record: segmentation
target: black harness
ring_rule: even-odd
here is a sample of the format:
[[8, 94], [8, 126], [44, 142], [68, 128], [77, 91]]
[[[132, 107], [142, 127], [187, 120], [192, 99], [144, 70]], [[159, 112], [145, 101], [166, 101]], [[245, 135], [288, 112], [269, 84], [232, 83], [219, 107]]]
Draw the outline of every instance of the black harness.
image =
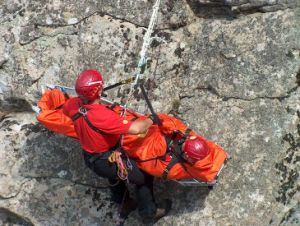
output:
[[[191, 131], [189, 128], [183, 133], [179, 131], [174, 131], [171, 137], [169, 137], [165, 136], [165, 140], [167, 145], [166, 151], [164, 155], [144, 160], [142, 160], [134, 159], [138, 162], [144, 162], [156, 160], [160, 160], [165, 161], [167, 155], [170, 155], [171, 159], [171, 160], [164, 170], [162, 176], [163, 179], [167, 179], [167, 177], [172, 167], [178, 163], [180, 163], [185, 170], [186, 170], [186, 168], [183, 163], [186, 163], [186, 161], [183, 157], [182, 146]], [[181, 138], [176, 138], [177, 136], [181, 136]]]
[[87, 116], [87, 112], [91, 109], [87, 108], [86, 108], [79, 103], [79, 108], [77, 113], [72, 116], [71, 117], [72, 121], [75, 121], [81, 117], [83, 117], [86, 122], [90, 128], [97, 132], [98, 133], [102, 134], [102, 135], [106, 134], [105, 132], [101, 130], [94, 126], [88, 118]]
[[[88, 119], [87, 114], [88, 111], [92, 109], [88, 108], [87, 108], [81, 105], [80, 101], [78, 104], [79, 105], [78, 112], [74, 114], [71, 118], [73, 122], [80, 118], [81, 117], [83, 117], [85, 121], [91, 129], [102, 135], [107, 135], [107, 133], [101, 130], [92, 124], [90, 120]], [[98, 159], [103, 156], [103, 154], [107, 152], [106, 150], [106, 152], [94, 154], [89, 154], [89, 153], [86, 155], [92, 155], [92, 157], [90, 157], [88, 161], [92, 164], [93, 163]], [[114, 147], [111, 148], [107, 151], [109, 151], [118, 150], [116, 149], [122, 150], [121, 147], [121, 141], [119, 138], [119, 140]], [[119, 105], [118, 103], [114, 103], [110, 106], [107, 106], [107, 108], [113, 111], [114, 108]], [[133, 114], [135, 117], [131, 120], [133, 121], [137, 119], [139, 115]]]
[[[79, 101], [78, 106], [79, 104], [78, 112], [71, 116], [72, 121], [76, 121], [78, 118], [83, 117], [86, 122], [90, 128], [99, 133], [103, 135], [107, 134], [107, 133], [94, 126], [88, 118], [87, 116], [87, 112], [92, 109], [88, 108], [87, 108], [81, 105]], [[114, 103], [110, 106], [107, 106], [107, 108], [113, 111], [115, 107], [119, 105], [118, 103]], [[133, 121], [137, 119], [138, 117], [135, 113], [131, 112], [134, 116], [135, 117], [131, 120]]]
[[[87, 116], [87, 112], [92, 109], [88, 108], [87, 108], [81, 105], [79, 101], [78, 106], [79, 104], [78, 112], [74, 114], [71, 118], [73, 122], [80, 118], [81, 117], [83, 117], [88, 126], [96, 132], [102, 135], [108, 134], [94, 126], [88, 118]], [[84, 150], [84, 155], [88, 156], [88, 161], [91, 165], [92, 164], [98, 159], [102, 157], [107, 151], [101, 153], [93, 154], [88, 153], [85, 151]], [[109, 151], [115, 150], [119, 148], [121, 146], [120, 144], [120, 140], [119, 140], [116, 145], [108, 150]]]
[[[167, 143], [167, 148], [165, 156], [168, 154], [170, 154], [171, 158], [171, 160], [164, 170], [162, 176], [163, 179], [167, 179], [167, 177], [169, 173], [173, 166], [179, 163], [185, 168], [183, 163], [187, 162], [186, 161], [183, 157], [182, 146], [190, 132], [191, 132], [191, 129], [188, 128], [183, 135], [180, 131], [175, 131], [170, 139], [166, 139]], [[175, 139], [175, 138], [178, 134], [182, 136], [180, 139]]]

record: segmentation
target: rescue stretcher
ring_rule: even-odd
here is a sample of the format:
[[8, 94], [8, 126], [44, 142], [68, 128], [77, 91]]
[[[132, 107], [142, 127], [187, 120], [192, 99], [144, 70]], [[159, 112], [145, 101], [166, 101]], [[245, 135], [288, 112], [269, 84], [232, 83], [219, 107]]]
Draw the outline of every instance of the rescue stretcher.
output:
[[[227, 152], [226, 154], [227, 156], [223, 163], [219, 169], [214, 179], [214, 180], [209, 181], [209, 182], [194, 178], [190, 179], [176, 179], [172, 180], [183, 186], [198, 186], [207, 187], [210, 189], [214, 187], [218, 182], [219, 175], [220, 175], [226, 163], [230, 158], [229, 154]], [[75, 96], [76, 94], [74, 91], [74, 89], [69, 87], [56, 85], [47, 84], [42, 90], [43, 94], [46, 90], [53, 90], [57, 89], [64, 93], [65, 94], [67, 94], [71, 96]], [[38, 115], [42, 112], [40, 108], [36, 106], [33, 106], [32, 109], [38, 114], [37, 116], [38, 120], [43, 124], [49, 129], [55, 132], [59, 132], [56, 130], [51, 129], [53, 128], [49, 128], [49, 123], [47, 124], [43, 123], [43, 120], [39, 120]], [[101, 101], [105, 104], [110, 105], [116, 104], [115, 103], [109, 100], [104, 97], [101, 97]], [[137, 113], [141, 115], [143, 114]]]
[[209, 187], [207, 188], [212, 189], [218, 182], [219, 176], [224, 168], [226, 164], [231, 158], [232, 157], [228, 154], [227, 153], [227, 157], [217, 174], [214, 181], [209, 182], [201, 181], [201, 180], [193, 178], [194, 179], [190, 179], [174, 180], [174, 181], [183, 186], [188, 186], [193, 187], [191, 186], [204, 187]]

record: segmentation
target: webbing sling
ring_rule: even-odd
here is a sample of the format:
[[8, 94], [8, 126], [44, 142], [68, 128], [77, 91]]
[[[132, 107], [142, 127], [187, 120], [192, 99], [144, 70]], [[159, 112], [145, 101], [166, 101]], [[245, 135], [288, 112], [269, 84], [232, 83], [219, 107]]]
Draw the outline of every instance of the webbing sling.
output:
[[[174, 140], [176, 133], [180, 133], [180, 131], [176, 131], [173, 135], [171, 140], [167, 143], [167, 152], [169, 151], [170, 154], [172, 159], [164, 170], [162, 176], [163, 179], [167, 179], [167, 177], [172, 167], [178, 163], [182, 163], [185, 162], [185, 161], [182, 156], [182, 146], [188, 136], [192, 130], [189, 128], [187, 128], [182, 138], [177, 141]], [[185, 170], [186, 170], [183, 164], [181, 164]], [[171, 148], [174, 144], [175, 148]]]
[[185, 161], [182, 156], [182, 149], [181, 151], [182, 144], [177, 144], [179, 143], [175, 142], [175, 148], [171, 153], [171, 158], [172, 158], [168, 165], [167, 166], [164, 170], [162, 175], [163, 179], [167, 179], [167, 175], [168, 177], [169, 172], [174, 165], [181, 162]]
[[[171, 160], [164, 170], [162, 176], [163, 179], [167, 179], [167, 177], [172, 167], [178, 163], [182, 163], [183, 168], [187, 171], [187, 170], [183, 163], [185, 162], [185, 161], [182, 156], [182, 146], [188, 136], [192, 130], [188, 127], [184, 133], [184, 134], [179, 131], [175, 131], [173, 135], [170, 137], [166, 137], [165, 135], [165, 139], [167, 146], [167, 147], [166, 151], [164, 155], [151, 158], [143, 160], [135, 159], [136, 162], [145, 162], [155, 160], [161, 160], [165, 161], [167, 155], [170, 154], [172, 159]], [[180, 133], [184, 136], [183, 137], [177, 141], [175, 140], [176, 134], [177, 134]]]

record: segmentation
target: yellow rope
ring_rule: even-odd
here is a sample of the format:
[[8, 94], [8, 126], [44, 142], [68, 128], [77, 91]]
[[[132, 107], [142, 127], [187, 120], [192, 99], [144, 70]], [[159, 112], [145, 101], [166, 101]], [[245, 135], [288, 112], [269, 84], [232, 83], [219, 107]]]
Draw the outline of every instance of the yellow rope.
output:
[[117, 173], [119, 178], [123, 180], [127, 180], [128, 176], [128, 172], [125, 164], [124, 164], [122, 159], [121, 156], [122, 153], [119, 151], [113, 151], [111, 155], [108, 157], [108, 161], [111, 163], [116, 163], [118, 169]]

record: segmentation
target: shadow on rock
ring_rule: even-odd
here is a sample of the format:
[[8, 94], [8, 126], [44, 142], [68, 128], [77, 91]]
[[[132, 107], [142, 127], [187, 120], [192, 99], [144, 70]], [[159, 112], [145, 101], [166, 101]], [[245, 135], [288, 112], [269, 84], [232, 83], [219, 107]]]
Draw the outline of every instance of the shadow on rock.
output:
[[236, 14], [232, 11], [231, 6], [226, 4], [227, 3], [223, 0], [219, 0], [202, 2], [197, 0], [187, 0], [187, 2], [191, 9], [197, 17], [204, 18], [224, 19], [226, 19], [230, 20], [235, 18]]
[[[68, 180], [75, 183], [86, 184], [95, 184], [97, 179], [99, 180], [84, 164], [82, 157], [81, 149], [78, 142], [75, 140], [61, 135], [55, 134], [45, 129], [42, 126], [34, 125], [24, 129], [27, 129], [29, 135], [23, 148], [22, 153], [26, 156], [20, 168], [20, 174], [26, 178], [43, 178]], [[33, 131], [37, 134], [32, 134]]]
[[[52, 212], [56, 215], [52, 219], [65, 218], [61, 222], [67, 225], [71, 225], [75, 221], [80, 219], [82, 225], [88, 225], [101, 219], [103, 225], [112, 220], [113, 216], [116, 211], [109, 200], [109, 194], [108, 190], [99, 190], [98, 187], [104, 187], [105, 180], [99, 179], [93, 172], [86, 168], [82, 159], [81, 149], [77, 141], [48, 131], [39, 125], [28, 125], [23, 127], [24, 133], [28, 133], [26, 142], [23, 148], [21, 148], [22, 163], [19, 168], [19, 172], [22, 177], [35, 180], [34, 186], [31, 190], [36, 192], [30, 194], [28, 205], [28, 209], [34, 211], [39, 209], [42, 216], [47, 216], [47, 213]], [[157, 178], [154, 183], [154, 192], [156, 200], [159, 204], [163, 199], [168, 199], [172, 200], [172, 208], [167, 217], [178, 216], [182, 214], [200, 210], [204, 208], [204, 202], [210, 190], [206, 187], [186, 187], [171, 181], [164, 181]], [[141, 223], [141, 219], [138, 217], [136, 212], [133, 216], [133, 221]], [[77, 211], [70, 210], [78, 207]], [[69, 215], [75, 215], [70, 218]], [[160, 221], [164, 222], [164, 218]], [[85, 216], [79, 216], [80, 214]]]
[[26, 141], [19, 151], [20, 164], [18, 168], [19, 175], [26, 179], [26, 184], [22, 188], [20, 202], [26, 204], [25, 211], [29, 213], [28, 215], [45, 225], [74, 225], [74, 222], [78, 222], [78, 225], [96, 225], [97, 222], [104, 226], [109, 224], [112, 220], [114, 209], [109, 199], [109, 194], [107, 185], [105, 180], [98, 177], [86, 167], [82, 158], [81, 148], [76, 140], [53, 133], [36, 124], [27, 124], [22, 127], [23, 132], [28, 135]]
[[[142, 218], [138, 215], [138, 211], [134, 211], [125, 222], [125, 225], [143, 225], [147, 226], [158, 225], [181, 225], [185, 225], [186, 219], [181, 218], [181, 216], [194, 212], [198, 212], [205, 208], [205, 205], [204, 205], [206, 198], [210, 191], [207, 187], [191, 187], [183, 186], [178, 183], [174, 181], [167, 181], [160, 179], [154, 179], [154, 196], [156, 203], [161, 203], [164, 199], [168, 199], [172, 201], [172, 206], [170, 212], [165, 216], [161, 218], [157, 221], [149, 222], [145, 223]], [[134, 195], [134, 190], [131, 184], [130, 190]], [[182, 222], [178, 222], [181, 220]]]
[[3, 225], [15, 225], [30, 226], [34, 226], [34, 224], [30, 222], [31, 221], [10, 211], [6, 209], [2, 208], [0, 208], [0, 224]]
[[159, 180], [154, 182], [156, 200], [159, 201], [166, 198], [172, 200], [172, 208], [168, 216], [180, 216], [180, 214], [187, 213], [200, 210], [204, 208], [205, 200], [210, 191], [207, 187], [187, 186], [183, 186], [174, 181], [165, 181]]

